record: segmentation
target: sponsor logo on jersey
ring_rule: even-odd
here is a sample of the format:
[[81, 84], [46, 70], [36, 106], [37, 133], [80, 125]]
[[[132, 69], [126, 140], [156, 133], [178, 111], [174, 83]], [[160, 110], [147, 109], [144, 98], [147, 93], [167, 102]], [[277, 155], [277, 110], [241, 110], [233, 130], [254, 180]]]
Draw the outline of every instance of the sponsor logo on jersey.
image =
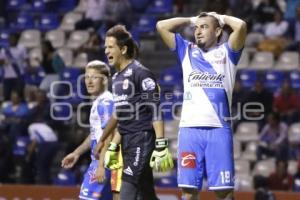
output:
[[195, 87], [210, 88], [224, 88], [224, 81], [225, 75], [223, 74], [211, 74], [207, 72], [194, 71], [189, 74], [188, 81], [191, 85], [191, 87]]
[[131, 168], [130, 167], [129, 165], [123, 172], [128, 175], [133, 176], [133, 172]]
[[196, 166], [196, 157], [195, 153], [191, 152], [182, 152], [181, 155], [181, 166], [185, 168], [195, 168]]
[[129, 80], [127, 79], [126, 78], [123, 82], [123, 87], [122, 85], [123, 90], [129, 89], [128, 88], [129, 84]]
[[142, 80], [142, 87], [144, 91], [150, 91], [155, 89], [155, 85], [156, 85], [154, 80], [150, 78], [145, 78], [147, 79]]
[[127, 69], [124, 74], [124, 77], [128, 77], [132, 75], [132, 69]]
[[138, 166], [139, 160], [140, 160], [140, 156], [141, 148], [139, 147], [137, 147], [136, 151], [135, 162], [133, 164], [134, 166]]

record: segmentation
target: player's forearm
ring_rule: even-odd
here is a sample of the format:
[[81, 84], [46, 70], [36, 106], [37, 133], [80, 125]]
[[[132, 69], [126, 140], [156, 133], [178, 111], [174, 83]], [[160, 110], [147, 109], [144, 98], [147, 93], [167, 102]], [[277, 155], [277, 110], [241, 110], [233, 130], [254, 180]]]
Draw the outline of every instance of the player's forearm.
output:
[[108, 136], [104, 143], [104, 145], [100, 153], [99, 160], [99, 166], [104, 166], [104, 162], [105, 154], [108, 148], [110, 142], [112, 138], [113, 137]]
[[223, 17], [224, 23], [231, 27], [234, 33], [234, 31], [245, 31], [246, 33], [246, 22], [238, 18], [232, 16], [224, 15], [220, 15]]
[[172, 18], [164, 20], [158, 21], [156, 26], [158, 31], [160, 32], [164, 30], [170, 31], [171, 32], [175, 31], [175, 29], [181, 26], [188, 25], [191, 23], [190, 18], [178, 17], [174, 18]]
[[77, 155], [81, 155], [90, 149], [90, 135], [81, 143], [82, 144], [78, 146], [74, 151], [74, 153], [79, 154]]
[[153, 121], [153, 126], [155, 131], [156, 137], [157, 138], [164, 138], [164, 122], [160, 120], [156, 121]]
[[117, 126], [117, 122], [118, 122], [116, 118], [114, 117], [117, 115], [113, 114], [107, 124], [104, 130], [103, 131], [102, 137], [100, 139], [101, 142], [105, 142], [105, 141], [109, 135], [111, 135], [114, 131], [114, 130]]
[[112, 142], [116, 144], [120, 144], [121, 142], [121, 137], [120, 133], [116, 130], [113, 138], [111, 142]]

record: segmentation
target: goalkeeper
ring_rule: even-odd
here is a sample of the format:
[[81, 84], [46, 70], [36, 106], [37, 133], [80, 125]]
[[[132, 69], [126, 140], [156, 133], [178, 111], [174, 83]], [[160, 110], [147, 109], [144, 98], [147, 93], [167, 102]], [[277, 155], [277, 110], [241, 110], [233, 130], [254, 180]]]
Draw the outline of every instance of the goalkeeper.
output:
[[133, 200], [137, 199], [149, 200], [153, 200], [157, 199], [154, 188], [153, 176], [151, 167], [159, 171], [166, 171], [173, 168], [173, 161], [168, 149], [168, 141], [164, 137], [163, 121], [160, 119], [161, 115], [159, 111], [159, 90], [158, 85], [153, 74], [139, 62], [135, 59], [138, 53], [138, 49], [131, 35], [124, 26], [116, 25], [107, 31], [105, 41], [105, 53], [107, 57], [109, 65], [114, 66], [117, 71], [112, 80], [112, 84], [115, 106], [115, 114], [111, 117], [95, 150], [95, 154], [101, 152], [105, 139], [113, 132], [118, 123], [118, 132], [121, 134], [115, 136], [105, 156], [105, 165], [109, 168], [115, 169], [120, 166], [116, 158], [116, 151], [119, 143], [121, 143], [121, 149], [123, 160], [123, 168], [122, 181], [120, 195], [121, 200]]

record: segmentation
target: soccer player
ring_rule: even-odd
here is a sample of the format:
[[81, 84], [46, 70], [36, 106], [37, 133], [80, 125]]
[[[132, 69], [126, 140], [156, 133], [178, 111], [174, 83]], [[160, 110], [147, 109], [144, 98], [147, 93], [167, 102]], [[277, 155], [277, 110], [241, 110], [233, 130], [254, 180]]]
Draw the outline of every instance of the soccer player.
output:
[[[245, 22], [237, 18], [225, 15], [220, 15], [211, 11], [211, 13], [201, 13], [199, 16], [190, 18], [174, 18], [163, 20], [158, 22], [156, 27], [165, 44], [176, 53], [181, 63], [183, 73], [184, 95], [178, 140], [178, 184], [182, 189], [183, 195], [183, 199], [188, 200], [198, 199], [198, 191], [202, 186], [202, 181], [205, 170], [208, 178], [208, 185], [209, 189], [214, 191], [218, 199], [227, 199], [233, 199], [234, 178], [233, 143], [232, 132], [230, 120], [230, 111], [231, 99], [235, 78], [237, 64], [241, 55], [245, 40], [246, 34], [246, 26]], [[194, 33], [195, 43], [185, 40], [180, 34], [176, 33], [176, 29], [185, 25], [192, 25], [195, 27]], [[226, 24], [233, 30], [227, 42], [220, 44], [219, 41], [222, 34], [222, 27]]]
[[[108, 200], [112, 198], [111, 194], [110, 175], [110, 171], [104, 168], [104, 162], [105, 148], [101, 151], [99, 160], [95, 159], [93, 151], [102, 134], [102, 130], [106, 125], [113, 112], [113, 96], [107, 89], [107, 80], [109, 76], [109, 67], [102, 61], [95, 60], [88, 63], [85, 70], [85, 82], [87, 90], [93, 99], [93, 103], [91, 108], [89, 121], [90, 123], [90, 133], [81, 145], [78, 146], [74, 151], [63, 158], [61, 165], [65, 168], [71, 168], [78, 160], [80, 156], [88, 150], [91, 149], [91, 158], [92, 160], [84, 176], [84, 179], [80, 191], [79, 198], [89, 200], [95, 199]], [[108, 147], [108, 142], [106, 142]]]
[[117, 71], [113, 78], [112, 86], [115, 106], [116, 111], [113, 115], [104, 131], [95, 151], [96, 153], [101, 150], [105, 139], [118, 124], [118, 132], [120, 133], [115, 136], [108, 149], [106, 159], [109, 167], [119, 164], [115, 158], [116, 153], [115, 150], [120, 142], [121, 144], [121, 151], [123, 159], [123, 168], [122, 181], [120, 195], [121, 200], [134, 200], [138, 199], [149, 200], [153, 200], [157, 199], [154, 188], [152, 169], [149, 164], [151, 159], [151, 164], [156, 170], [165, 171], [173, 167], [173, 161], [171, 155], [168, 150], [168, 143], [164, 136], [163, 122], [159, 110], [159, 92], [158, 85], [154, 76], [148, 69], [135, 59], [138, 53], [138, 49], [131, 35], [124, 26], [116, 25], [107, 31], [105, 41], [105, 53], [108, 59], [109, 65], [114, 66]]

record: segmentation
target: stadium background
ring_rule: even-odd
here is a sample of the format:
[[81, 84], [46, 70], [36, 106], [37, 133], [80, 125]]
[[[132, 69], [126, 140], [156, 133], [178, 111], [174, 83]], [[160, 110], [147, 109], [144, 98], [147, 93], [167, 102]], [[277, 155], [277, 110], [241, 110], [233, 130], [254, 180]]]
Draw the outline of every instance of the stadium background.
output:
[[[105, 13], [101, 16], [94, 16], [96, 20], [85, 21], [87, 9], [91, 8], [86, 0], [2, 0], [0, 7], [0, 49], [8, 47], [10, 35], [18, 35], [18, 45], [25, 47], [28, 56], [23, 59], [29, 64], [24, 66], [24, 102], [22, 106], [27, 106], [29, 110], [34, 107], [39, 99], [37, 89], [46, 74], [38, 60], [42, 60], [41, 44], [43, 40], [48, 39], [62, 59], [66, 67], [59, 75], [61, 81], [56, 84], [52, 96], [47, 97], [50, 102], [51, 125], [56, 131], [59, 144], [54, 153], [49, 175], [50, 181], [46, 183], [35, 180], [36, 173], [34, 160], [27, 161], [27, 149], [30, 141], [26, 127], [32, 123], [30, 115], [15, 116], [19, 122], [8, 123], [10, 127], [20, 127], [20, 129], [7, 129], [7, 120], [10, 116], [6, 115], [5, 109], [11, 102], [1, 94], [0, 155], [0, 198], [11, 199], [18, 196], [24, 200], [26, 195], [34, 199], [48, 198], [57, 199], [75, 199], [82, 176], [89, 162], [88, 153], [82, 157], [72, 171], [60, 169], [60, 162], [63, 156], [75, 148], [88, 134], [88, 123], [89, 106], [81, 76], [88, 61], [95, 59], [106, 60], [103, 51], [103, 41], [107, 28], [118, 23], [125, 23], [140, 46], [140, 61], [155, 73], [161, 86], [162, 102], [164, 103], [166, 136], [170, 139], [170, 148], [176, 161], [178, 119], [172, 113], [179, 115], [182, 98], [181, 71], [174, 54], [167, 49], [159, 38], [155, 30], [156, 20], [178, 16], [193, 16], [202, 11], [215, 11], [219, 13], [233, 15], [244, 19], [248, 24], [248, 34], [244, 51], [239, 64], [233, 102], [233, 114], [241, 113], [244, 105], [252, 101], [262, 103], [265, 108], [265, 116], [273, 110], [281, 111], [281, 121], [288, 125], [286, 133], [288, 152], [287, 156], [289, 181], [292, 176], [292, 185], [276, 193], [278, 199], [300, 199], [300, 173], [299, 154], [300, 146], [300, 100], [298, 96], [300, 89], [300, 72], [299, 67], [300, 33], [297, 29], [297, 23], [300, 19], [300, 12], [297, 16], [297, 6], [300, 0], [149, 0], [101, 0], [109, 2], [107, 7], [93, 7]], [[267, 122], [266, 117], [260, 120], [248, 120], [238, 116], [234, 123], [234, 138], [237, 199], [252, 199], [255, 192], [253, 180], [256, 175], [267, 177], [276, 170], [275, 157], [258, 159], [256, 154], [259, 142], [259, 133]], [[168, 194], [163, 199], [179, 199], [176, 181], [176, 170], [166, 173], [155, 173], [155, 183], [160, 194]], [[287, 83], [292, 98], [282, 102], [280, 98]], [[193, 28], [184, 28], [181, 33], [187, 38], [193, 39]], [[3, 93], [3, 71], [1, 66], [1, 93]], [[279, 12], [278, 26], [274, 26], [274, 18]], [[18, 132], [12, 140], [8, 135]], [[67, 194], [58, 198], [56, 194]], [[280, 12], [284, 18], [280, 19]], [[225, 28], [226, 32], [231, 31]], [[288, 109], [285, 105], [290, 105]]]

